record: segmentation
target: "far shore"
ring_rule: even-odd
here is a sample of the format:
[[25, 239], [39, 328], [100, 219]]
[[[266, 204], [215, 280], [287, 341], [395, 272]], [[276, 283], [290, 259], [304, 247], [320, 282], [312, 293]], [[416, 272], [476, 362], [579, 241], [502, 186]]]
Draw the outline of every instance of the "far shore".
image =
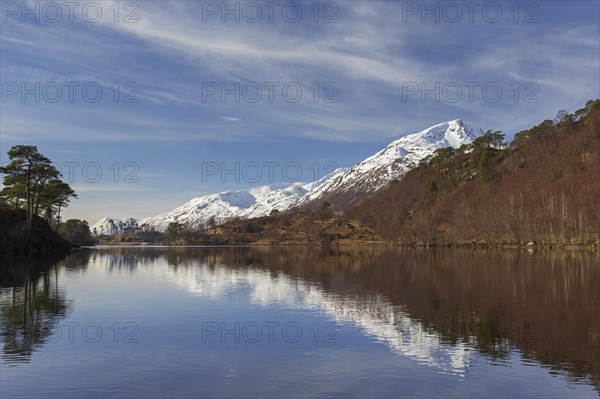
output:
[[341, 240], [327, 243], [311, 242], [312, 243], [301, 242], [284, 242], [280, 243], [264, 242], [206, 243], [184, 243], [180, 242], [176, 243], [162, 242], [125, 242], [103, 241], [91, 247], [101, 247], [105, 246], [110, 247], [292, 247], [296, 246], [317, 247], [327, 247], [340, 246], [349, 247], [353, 246], [386, 247], [425, 248], [452, 248], [475, 249], [511, 249], [534, 250], [600, 250], [600, 242], [594, 243], [570, 244], [541, 244], [529, 242], [516, 244], [514, 243], [496, 243], [474, 242], [448, 243], [403, 243], [379, 241], [363, 241]]

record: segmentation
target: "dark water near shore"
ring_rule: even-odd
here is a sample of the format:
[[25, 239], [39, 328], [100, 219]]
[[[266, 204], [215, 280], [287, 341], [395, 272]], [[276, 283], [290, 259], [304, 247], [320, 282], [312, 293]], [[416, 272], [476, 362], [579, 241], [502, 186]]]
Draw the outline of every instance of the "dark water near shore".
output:
[[78, 251], [63, 259], [3, 260], [0, 273], [1, 358], [0, 397], [45, 397], [68, 398], [95, 397], [368, 397], [600, 397], [600, 253], [582, 251], [525, 251], [456, 249], [432, 251], [391, 248], [288, 248], [104, 248]]

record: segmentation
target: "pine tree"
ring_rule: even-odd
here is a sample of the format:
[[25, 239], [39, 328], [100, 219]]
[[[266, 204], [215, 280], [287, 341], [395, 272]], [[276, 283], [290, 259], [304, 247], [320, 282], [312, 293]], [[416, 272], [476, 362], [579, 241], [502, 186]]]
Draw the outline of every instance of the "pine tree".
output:
[[31, 229], [33, 215], [39, 214], [41, 208], [47, 221], [51, 219], [55, 207], [60, 214], [60, 208], [66, 206], [70, 198], [76, 197], [70, 186], [59, 179], [60, 173], [51, 163], [50, 159], [40, 153], [36, 146], [17, 145], [8, 150], [9, 164], [0, 168], [0, 172], [5, 175], [3, 180], [4, 188], [0, 194], [4, 202], [18, 209], [22, 207], [22, 201], [25, 201], [24, 208], [26, 212], [26, 227]]

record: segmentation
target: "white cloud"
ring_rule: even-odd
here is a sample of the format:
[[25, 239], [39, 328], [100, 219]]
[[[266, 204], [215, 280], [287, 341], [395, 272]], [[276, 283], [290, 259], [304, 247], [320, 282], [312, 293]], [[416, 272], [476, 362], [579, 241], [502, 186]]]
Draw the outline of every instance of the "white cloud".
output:
[[[145, 2], [140, 4], [139, 23], [116, 23], [107, 18], [91, 27], [69, 24], [49, 26], [14, 24], [2, 27], [11, 35], [2, 38], [11, 52], [21, 40], [29, 45], [15, 48], [37, 62], [31, 65], [3, 64], [3, 76], [25, 76], [29, 79], [89, 79], [106, 85], [131, 80], [139, 86], [140, 106], [110, 110], [110, 119], [117, 127], [74, 119], [60, 120], [52, 112], [43, 122], [27, 117], [15, 107], [4, 115], [3, 135], [10, 137], [25, 134], [35, 137], [54, 135], [58, 138], [69, 136], [76, 140], [233, 140], [258, 138], [270, 129], [280, 127], [280, 134], [322, 140], [365, 141], [393, 137], [394, 132], [404, 132], [463, 115], [482, 125], [508, 130], [522, 128], [537, 122], [550, 110], [580, 106], [586, 99], [597, 96], [598, 77], [597, 26], [566, 20], [560, 24], [527, 26], [515, 24], [511, 26], [399, 23], [398, 5], [386, 2], [341, 3], [337, 24], [291, 24], [280, 21], [270, 24], [201, 23], [197, 5], [184, 2]], [[527, 105], [506, 101], [496, 104], [480, 101], [439, 104], [400, 101], [403, 82], [500, 81], [508, 88], [513, 80], [537, 82], [540, 86], [539, 105]], [[262, 102], [257, 104], [239, 103], [202, 102], [202, 82], [215, 81], [299, 82], [307, 94], [296, 104]], [[339, 89], [339, 105], [315, 104], [310, 97], [310, 86], [315, 83], [335, 82]], [[93, 117], [93, 113], [74, 105], [72, 111]], [[214, 115], [230, 115], [234, 112], [236, 116], [224, 116], [215, 121]], [[108, 112], [102, 109], [96, 117], [100, 118]]]

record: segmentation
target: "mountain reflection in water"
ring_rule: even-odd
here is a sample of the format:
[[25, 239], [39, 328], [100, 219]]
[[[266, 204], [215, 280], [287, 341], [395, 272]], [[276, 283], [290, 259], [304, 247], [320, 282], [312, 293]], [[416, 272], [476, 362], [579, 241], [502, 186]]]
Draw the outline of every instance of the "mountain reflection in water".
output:
[[47, 260], [46, 267], [15, 262], [0, 273], [0, 300], [2, 324], [2, 357], [4, 362], [24, 362], [47, 341], [54, 325], [67, 316], [71, 308], [77, 306], [60, 287], [58, 269], [84, 273], [89, 264], [101, 265], [106, 270], [127, 270], [134, 274], [147, 268], [191, 295], [217, 300], [237, 290], [247, 289], [251, 304], [259, 307], [278, 306], [320, 313], [340, 323], [350, 323], [375, 340], [385, 344], [394, 352], [452, 375], [465, 377], [477, 358], [483, 356], [492, 364], [503, 364], [516, 354], [525, 362], [533, 362], [574, 382], [593, 384], [598, 392], [600, 377], [600, 262], [598, 253], [581, 251], [545, 251], [533, 253], [524, 251], [448, 249], [434, 251], [391, 248], [316, 248], [294, 247], [277, 248], [107, 248], [76, 252], [61, 260]]

